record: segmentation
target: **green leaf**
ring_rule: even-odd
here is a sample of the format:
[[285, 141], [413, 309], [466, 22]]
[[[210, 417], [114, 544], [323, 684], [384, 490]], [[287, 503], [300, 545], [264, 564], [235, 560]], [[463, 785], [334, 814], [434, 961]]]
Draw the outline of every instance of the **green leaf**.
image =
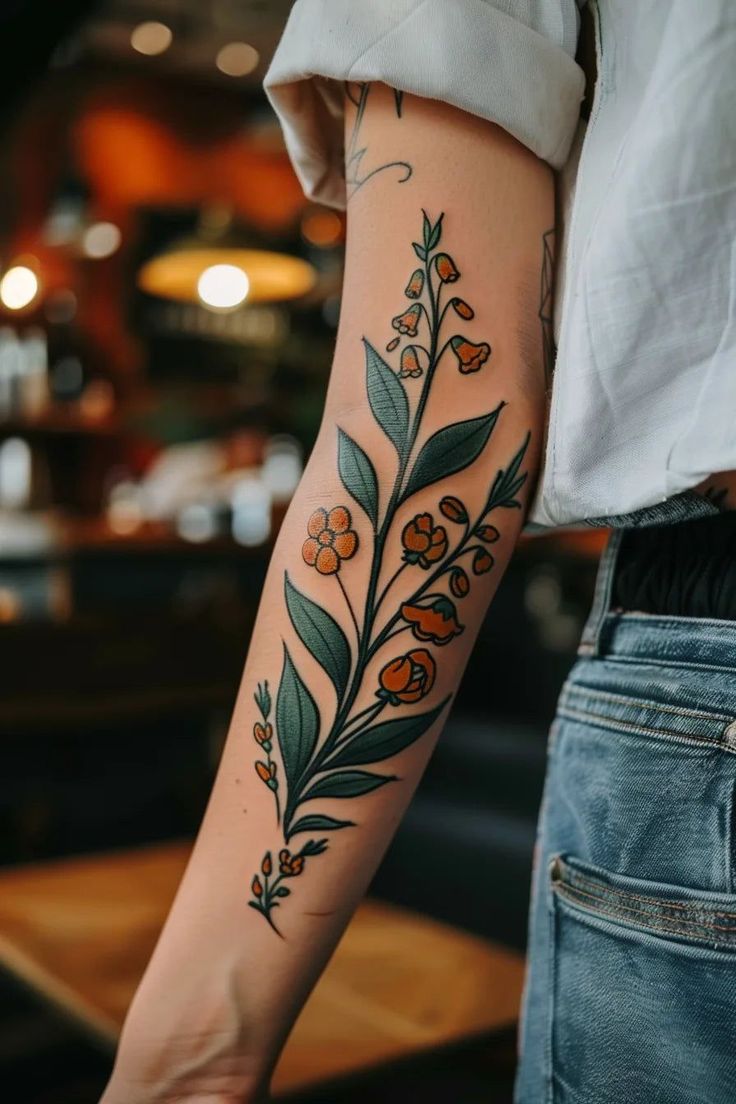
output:
[[464, 469], [474, 462], [484, 449], [496, 423], [501, 406], [489, 414], [449, 425], [439, 430], [427, 440], [415, 462], [403, 495], [403, 501], [428, 485]]
[[277, 887], [274, 891], [274, 896], [281, 897], [283, 898], [289, 896], [291, 891], [286, 887]]
[[320, 723], [319, 713], [312, 697], [293, 664], [288, 649], [284, 645], [284, 663], [276, 703], [276, 723], [278, 739], [290, 795], [298, 783], [314, 752], [318, 739]]
[[423, 239], [425, 251], [430, 248], [429, 243], [433, 230], [431, 222], [426, 213], [426, 211], [422, 210], [423, 218]]
[[444, 213], [441, 213], [427, 241], [426, 245], [428, 252], [436, 248], [439, 243], [441, 237], [442, 223], [444, 217]]
[[362, 448], [346, 433], [338, 427], [338, 470], [345, 489], [362, 508], [375, 528], [377, 523], [378, 509], [378, 485], [375, 470], [370, 460]]
[[449, 695], [437, 706], [427, 712], [404, 718], [399, 718], [378, 724], [360, 734], [353, 742], [344, 746], [331, 760], [330, 767], [350, 767], [371, 764], [394, 756], [412, 744], [424, 734], [438, 718], [449, 700]]
[[292, 624], [300, 639], [310, 654], [319, 662], [330, 678], [336, 690], [339, 699], [342, 698], [350, 673], [351, 665], [351, 656], [349, 644], [344, 633], [332, 616], [296, 588], [285, 573], [284, 580], [286, 605]]
[[344, 798], [358, 796], [368, 793], [391, 781], [395, 781], [395, 776], [386, 776], [373, 774], [365, 771], [344, 771], [325, 776], [317, 781], [302, 797], [300, 801], [305, 801], [320, 797]]
[[370, 406], [376, 420], [394, 445], [400, 456], [405, 446], [409, 421], [409, 407], [405, 390], [394, 372], [365, 337], [367, 391]]
[[291, 826], [287, 836], [287, 840], [296, 834], [307, 831], [320, 830], [324, 831], [335, 830], [349, 826], [354, 826], [354, 822], [346, 820], [340, 820], [321, 814], [305, 815]]
[[427, 259], [427, 253], [425, 249], [418, 243], [413, 242], [412, 244], [416, 254], [425, 263]]

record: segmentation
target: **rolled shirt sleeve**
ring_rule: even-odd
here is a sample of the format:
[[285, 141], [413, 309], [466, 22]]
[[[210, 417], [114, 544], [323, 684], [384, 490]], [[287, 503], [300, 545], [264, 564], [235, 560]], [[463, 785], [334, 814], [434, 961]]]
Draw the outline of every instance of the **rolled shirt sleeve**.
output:
[[443, 101], [501, 126], [555, 169], [564, 164], [576, 129], [585, 76], [574, 60], [578, 29], [577, 0], [323, 0], [296, 0], [263, 84], [281, 123], [289, 155], [307, 196], [340, 209], [347, 204], [343, 162], [343, 82], [379, 81], [418, 96]]

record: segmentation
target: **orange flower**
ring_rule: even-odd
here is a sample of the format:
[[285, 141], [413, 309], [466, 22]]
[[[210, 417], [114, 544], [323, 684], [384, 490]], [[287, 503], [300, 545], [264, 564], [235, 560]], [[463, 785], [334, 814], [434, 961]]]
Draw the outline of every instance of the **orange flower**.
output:
[[260, 898], [263, 893], [263, 889], [262, 885], [258, 876], [254, 876], [251, 886], [251, 890], [253, 894], [256, 898]]
[[255, 723], [253, 730], [253, 734], [256, 741], [259, 745], [263, 746], [265, 751], [270, 751], [273, 729], [270, 723], [263, 724]]
[[477, 575], [487, 573], [492, 567], [494, 563], [494, 557], [484, 549], [478, 549], [475, 554], [472, 565], [473, 572]]
[[277, 768], [275, 763], [266, 764], [261, 761], [256, 761], [255, 766], [256, 772], [261, 780], [268, 785], [270, 789], [275, 790], [279, 787], [276, 781]]
[[470, 320], [474, 318], [475, 313], [474, 311], [467, 302], [459, 298], [456, 297], [451, 300], [451, 304], [456, 313], [462, 318], [466, 320]]
[[412, 345], [408, 345], [403, 349], [401, 357], [401, 364], [399, 374], [400, 378], [413, 377], [420, 377], [423, 371], [418, 358], [416, 347]]
[[267, 877], [271, 874], [272, 870], [272, 862], [271, 853], [267, 852], [262, 861], [261, 868], [263, 875]]
[[307, 527], [309, 536], [302, 546], [302, 557], [309, 566], [314, 566], [320, 574], [327, 575], [337, 573], [343, 560], [350, 559], [358, 548], [358, 538], [356, 532], [351, 529], [351, 514], [345, 506], [336, 506], [328, 514], [325, 509], [319, 508], [310, 515]]
[[432, 642], [437, 645], [444, 645], [462, 632], [464, 627], [458, 623], [457, 612], [453, 603], [443, 594], [428, 597], [422, 604], [404, 604], [401, 608], [401, 617], [412, 626], [412, 632], [416, 639]]
[[415, 304], [406, 311], [392, 319], [392, 327], [401, 333], [412, 337], [416, 336], [419, 322], [421, 315], [421, 305]]
[[449, 283], [456, 282], [459, 278], [460, 274], [452, 258], [447, 253], [439, 253], [435, 258], [435, 267], [438, 274], [443, 283]]
[[466, 573], [462, 568], [456, 567], [451, 571], [449, 584], [451, 592], [455, 597], [460, 598], [467, 596], [470, 588], [468, 577]]
[[394, 705], [416, 702], [425, 697], [431, 689], [434, 682], [436, 671], [435, 663], [430, 653], [425, 649], [414, 649], [405, 655], [397, 658], [386, 664], [379, 674], [380, 688], [376, 695]]
[[455, 335], [450, 343], [458, 359], [458, 366], [461, 373], [465, 374], [477, 371], [488, 359], [491, 353], [491, 346], [485, 342], [476, 345], [460, 335]]
[[411, 299], [418, 299], [423, 292], [425, 279], [424, 273], [421, 269], [417, 269], [412, 275], [405, 290], [405, 295]]
[[494, 525], [485, 525], [478, 528], [476, 531], [477, 536], [486, 543], [495, 543], [500, 537], [500, 532]]
[[461, 500], [453, 496], [444, 496], [440, 502], [440, 510], [445, 518], [464, 525], [468, 520], [467, 510]]
[[282, 849], [279, 853], [279, 869], [281, 874], [285, 876], [296, 876], [302, 872], [304, 865], [304, 857], [300, 855], [292, 856], [288, 849]]
[[404, 559], [407, 563], [416, 564], [426, 569], [446, 555], [448, 543], [446, 529], [442, 526], [434, 526], [433, 516], [428, 513], [418, 515], [404, 527], [402, 534], [402, 542], [404, 549]]
[[394, 337], [386, 346], [386, 351], [390, 352], [394, 350], [398, 345], [400, 341], [400, 337]]

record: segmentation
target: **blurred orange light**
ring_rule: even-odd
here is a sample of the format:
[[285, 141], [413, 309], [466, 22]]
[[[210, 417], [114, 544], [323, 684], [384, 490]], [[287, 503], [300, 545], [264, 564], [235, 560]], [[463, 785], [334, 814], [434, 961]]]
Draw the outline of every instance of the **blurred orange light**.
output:
[[260, 60], [260, 55], [254, 47], [244, 42], [232, 42], [222, 47], [219, 51], [216, 58], [216, 66], [224, 74], [233, 77], [240, 77], [248, 75], [256, 69]]
[[343, 231], [343, 225], [339, 216], [334, 211], [320, 210], [314, 210], [305, 214], [302, 223], [302, 232], [305, 239], [312, 244], [322, 248], [334, 245], [340, 241]]

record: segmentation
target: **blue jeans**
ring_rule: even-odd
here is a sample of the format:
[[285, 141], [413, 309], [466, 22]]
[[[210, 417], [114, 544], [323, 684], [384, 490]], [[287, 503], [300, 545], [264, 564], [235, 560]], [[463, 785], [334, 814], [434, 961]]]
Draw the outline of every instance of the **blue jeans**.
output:
[[609, 599], [618, 541], [615, 534], [601, 564], [593, 609], [581, 642], [580, 657], [563, 689], [551, 733], [533, 876], [528, 969], [524, 1001], [515, 1104], [735, 1104], [736, 1096], [736, 622], [609, 611]]

